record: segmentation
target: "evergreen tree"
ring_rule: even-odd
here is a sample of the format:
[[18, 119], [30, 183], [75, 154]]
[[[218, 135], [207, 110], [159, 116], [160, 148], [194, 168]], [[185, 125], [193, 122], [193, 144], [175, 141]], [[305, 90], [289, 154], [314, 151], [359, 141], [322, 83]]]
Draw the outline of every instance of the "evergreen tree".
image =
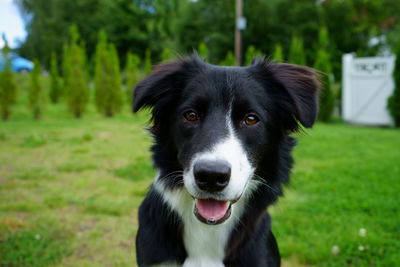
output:
[[202, 41], [199, 45], [198, 50], [198, 54], [200, 58], [207, 60], [209, 56], [209, 52], [207, 47], [205, 43], [203, 42]]
[[300, 38], [294, 35], [292, 37], [289, 54], [289, 62], [293, 64], [304, 65], [306, 65], [305, 52], [303, 46], [303, 40]]
[[89, 89], [87, 84], [86, 61], [86, 53], [82, 43], [81, 43], [77, 28], [74, 24], [70, 29], [70, 40], [68, 45], [64, 49], [64, 70], [65, 92], [65, 96], [68, 107], [71, 113], [77, 118], [81, 117], [88, 103], [89, 97]]
[[174, 54], [172, 53], [171, 49], [167, 48], [164, 48], [162, 51], [161, 57], [161, 61], [164, 62], [166, 62], [172, 60], [174, 58]]
[[320, 106], [318, 118], [322, 121], [327, 122], [331, 121], [332, 113], [334, 108], [335, 100], [334, 95], [332, 91], [330, 78], [332, 74], [332, 70], [330, 58], [330, 55], [328, 51], [329, 41], [327, 32], [326, 27], [321, 27], [319, 33], [319, 48], [317, 52], [314, 68], [322, 72], [323, 74], [321, 81], [323, 86], [320, 95]]
[[1, 116], [3, 120], [7, 120], [11, 115], [11, 106], [15, 103], [16, 99], [17, 89], [14, 79], [13, 73], [11, 69], [11, 61], [9, 57], [10, 49], [4, 34], [3, 36], [4, 46], [2, 50], [2, 54], [4, 59], [4, 66], [3, 70], [0, 74], [0, 102]]
[[389, 97], [388, 102], [388, 110], [392, 117], [396, 127], [400, 127], [400, 44], [397, 46], [395, 67], [394, 76], [395, 88], [393, 94]]
[[225, 66], [235, 66], [236, 63], [235, 58], [232, 52], [233, 51], [228, 51], [228, 52], [224, 60], [220, 62], [220, 65]]
[[139, 69], [140, 61], [140, 57], [135, 54], [128, 52], [126, 61], [125, 74], [125, 85], [127, 96], [129, 103], [132, 103], [133, 91], [133, 89], [136, 84], [140, 79], [141, 77]]
[[105, 31], [100, 31], [98, 44], [96, 48], [95, 77], [95, 100], [97, 108], [104, 116], [110, 117], [120, 110], [122, 103], [122, 97], [120, 77], [119, 62], [117, 53], [114, 46], [107, 42], [107, 37]]
[[151, 52], [148, 48], [145, 53], [144, 70], [145, 74], [146, 74], [150, 73], [152, 69]]
[[273, 57], [274, 61], [279, 62], [284, 62], [283, 49], [280, 43], [276, 43], [274, 48]]
[[41, 77], [41, 69], [40, 64], [37, 59], [34, 62], [34, 68], [31, 74], [31, 82], [28, 91], [29, 106], [32, 112], [34, 119], [38, 120], [41, 117], [45, 102], [45, 98], [44, 89], [40, 81]]
[[57, 61], [56, 54], [53, 52], [51, 55], [50, 74], [51, 83], [50, 86], [50, 98], [53, 104], [54, 103], [58, 103], [59, 99], [61, 96], [62, 86], [62, 82], [61, 78], [59, 74]]
[[251, 64], [254, 59], [261, 56], [263, 54], [258, 50], [252, 45], [251, 45], [247, 48], [245, 56], [245, 65], [247, 66]]

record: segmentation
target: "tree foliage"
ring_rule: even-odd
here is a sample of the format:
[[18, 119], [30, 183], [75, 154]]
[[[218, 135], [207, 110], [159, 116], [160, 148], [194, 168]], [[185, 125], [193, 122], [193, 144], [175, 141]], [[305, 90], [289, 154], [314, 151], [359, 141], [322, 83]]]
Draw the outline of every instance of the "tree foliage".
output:
[[98, 44], [96, 48], [95, 75], [95, 100], [97, 108], [104, 116], [110, 117], [112, 116], [121, 109], [122, 101], [122, 96], [120, 76], [119, 62], [115, 47], [107, 41], [107, 36], [104, 31], [100, 31]]
[[53, 52], [51, 56], [50, 71], [50, 98], [53, 104], [54, 103], [58, 103], [62, 93], [62, 80], [59, 73], [57, 59], [56, 54]]
[[396, 51], [396, 59], [394, 75], [395, 87], [393, 94], [389, 97], [388, 102], [388, 109], [394, 122], [396, 127], [400, 127], [400, 43]]
[[2, 55], [4, 59], [4, 64], [2, 72], [0, 74], [0, 102], [1, 116], [3, 120], [8, 120], [11, 115], [11, 106], [15, 103], [16, 99], [17, 89], [13, 73], [11, 69], [10, 50], [6, 39], [4, 35], [3, 36], [4, 46], [2, 50]]
[[320, 99], [319, 120], [325, 122], [329, 122], [331, 119], [335, 103], [335, 98], [334, 94], [332, 90], [331, 79], [332, 75], [332, 69], [330, 56], [329, 49], [329, 39], [327, 30], [325, 26], [323, 26], [319, 29], [318, 44], [318, 49], [315, 63], [314, 64], [314, 68], [322, 72], [321, 83], [322, 81], [322, 88], [320, 94]]
[[262, 55], [261, 51], [257, 50], [254, 45], [249, 45], [247, 49], [245, 55], [245, 65], [247, 66], [251, 64], [254, 59], [261, 56]]
[[299, 37], [295, 35], [292, 38], [289, 53], [289, 57], [288, 59], [290, 63], [301, 65], [306, 65], [305, 50], [304, 52], [303, 40]]
[[67, 45], [64, 46], [64, 54], [63, 58], [64, 60], [63, 64], [64, 70], [63, 69], [65, 88], [65, 96], [67, 105], [69, 110], [76, 118], [80, 118], [85, 110], [89, 99], [89, 90], [87, 82], [86, 57], [86, 53], [83, 45], [81, 41], [77, 27], [73, 25], [70, 29], [70, 39]]
[[[161, 59], [163, 49], [167, 47], [181, 54], [191, 53], [203, 42], [208, 49], [207, 58], [212, 63], [218, 63], [226, 57], [227, 51], [233, 51], [235, 6], [231, 0], [199, 0], [82, 0], [78, 1], [62, 0], [53, 1], [43, 0], [16, 0], [26, 18], [28, 34], [20, 49], [20, 53], [27, 58], [39, 58], [44, 65], [49, 66], [49, 50], [61, 54], [63, 44], [68, 40], [68, 30], [71, 24], [77, 24], [87, 48], [89, 57], [94, 55], [97, 37], [96, 32], [103, 27], [111, 43], [115, 44], [119, 55], [125, 55], [129, 50], [143, 58], [148, 48], [151, 52], [153, 62]], [[326, 25], [330, 40], [330, 49], [333, 73], [340, 79], [341, 73], [341, 57], [343, 53], [356, 52], [358, 56], [375, 55], [386, 45], [384, 37], [377, 43], [371, 46], [370, 41], [372, 37], [388, 36], [389, 44], [395, 43], [400, 27], [400, 1], [390, 0], [354, 0], [350, 1], [336, 0], [317, 1], [313, 0], [296, 1], [288, 0], [253, 0], [244, 4], [244, 15], [247, 19], [247, 27], [243, 32], [243, 42], [244, 52], [251, 45], [268, 56], [273, 53], [275, 44], [280, 43], [284, 51], [290, 51], [291, 37], [294, 33], [303, 40], [305, 62], [315, 62], [319, 45], [317, 41], [320, 25]]]
[[41, 83], [41, 68], [40, 64], [38, 60], [34, 60], [34, 68], [31, 74], [31, 80], [30, 85], [28, 90], [28, 94], [29, 106], [32, 112], [33, 116], [36, 120], [40, 119], [44, 108], [46, 98], [44, 90], [44, 88]]
[[137, 82], [142, 78], [140, 74], [141, 74], [140, 69], [139, 71], [140, 60], [139, 56], [130, 52], [128, 52], [126, 61], [125, 74], [125, 87], [127, 94], [127, 98], [130, 104], [132, 103], [133, 91], [133, 89]]
[[222, 60], [219, 64], [223, 66], [235, 66], [236, 63], [235, 58], [232, 51], [228, 51], [227, 55], [226, 56], [223, 61]]
[[279, 62], [284, 62], [283, 48], [282, 47], [280, 43], [277, 43], [274, 48], [273, 56], [272, 57], [274, 61]]

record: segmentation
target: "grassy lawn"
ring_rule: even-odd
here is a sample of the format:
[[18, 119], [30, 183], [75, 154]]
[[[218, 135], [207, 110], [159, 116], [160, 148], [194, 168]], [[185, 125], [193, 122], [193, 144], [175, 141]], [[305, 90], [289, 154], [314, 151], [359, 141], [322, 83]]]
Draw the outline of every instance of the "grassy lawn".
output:
[[[151, 141], [143, 129], [147, 120], [147, 114], [130, 115], [127, 105], [123, 113], [112, 119], [104, 118], [97, 114], [92, 106], [82, 119], [76, 120], [67, 113], [64, 104], [48, 105], [42, 121], [33, 121], [26, 107], [26, 100], [22, 93], [12, 119], [7, 122], [0, 122], [0, 266], [135, 266], [134, 238], [137, 227], [137, 209], [155, 173], [151, 166], [148, 149]], [[273, 229], [277, 237], [286, 266], [396, 266], [400, 260], [400, 214], [399, 210], [400, 174], [400, 131], [392, 129], [351, 127], [339, 124], [326, 125], [318, 123], [314, 129], [298, 136], [299, 144], [295, 151], [296, 165], [293, 173], [291, 185], [287, 187], [285, 196], [271, 210], [273, 217]], [[362, 227], [366, 233], [359, 235]]]

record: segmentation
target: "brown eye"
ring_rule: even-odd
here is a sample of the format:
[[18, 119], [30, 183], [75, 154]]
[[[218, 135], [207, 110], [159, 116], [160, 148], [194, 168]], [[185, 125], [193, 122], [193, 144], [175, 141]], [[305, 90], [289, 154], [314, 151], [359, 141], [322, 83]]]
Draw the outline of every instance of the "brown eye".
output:
[[192, 121], [197, 121], [199, 118], [196, 112], [194, 111], [188, 111], [183, 114], [186, 120], [189, 121], [194, 122]]
[[259, 121], [258, 117], [252, 114], [248, 114], [250, 115], [246, 115], [244, 119], [244, 122], [246, 126], [250, 126], [254, 125], [259, 122]]

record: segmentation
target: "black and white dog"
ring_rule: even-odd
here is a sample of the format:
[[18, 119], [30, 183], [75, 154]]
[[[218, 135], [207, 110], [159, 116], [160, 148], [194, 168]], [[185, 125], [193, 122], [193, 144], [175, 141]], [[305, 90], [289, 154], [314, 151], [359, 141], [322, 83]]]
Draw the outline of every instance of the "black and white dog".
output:
[[179, 61], [160, 65], [145, 79], [136, 86], [134, 97], [134, 112], [146, 106], [152, 109], [153, 161], [159, 172], [139, 210], [139, 228], [136, 243], [138, 266], [180, 266], [189, 267], [244, 266], [280, 266], [280, 256], [276, 241], [271, 231], [270, 218], [265, 208], [275, 202], [282, 193], [282, 183], [287, 183], [293, 161], [290, 154], [295, 142], [289, 135], [303, 127], [312, 127], [317, 115], [317, 98], [319, 83], [314, 70], [296, 65], [272, 63], [262, 59], [247, 67], [221, 67], [208, 64], [194, 56]]

